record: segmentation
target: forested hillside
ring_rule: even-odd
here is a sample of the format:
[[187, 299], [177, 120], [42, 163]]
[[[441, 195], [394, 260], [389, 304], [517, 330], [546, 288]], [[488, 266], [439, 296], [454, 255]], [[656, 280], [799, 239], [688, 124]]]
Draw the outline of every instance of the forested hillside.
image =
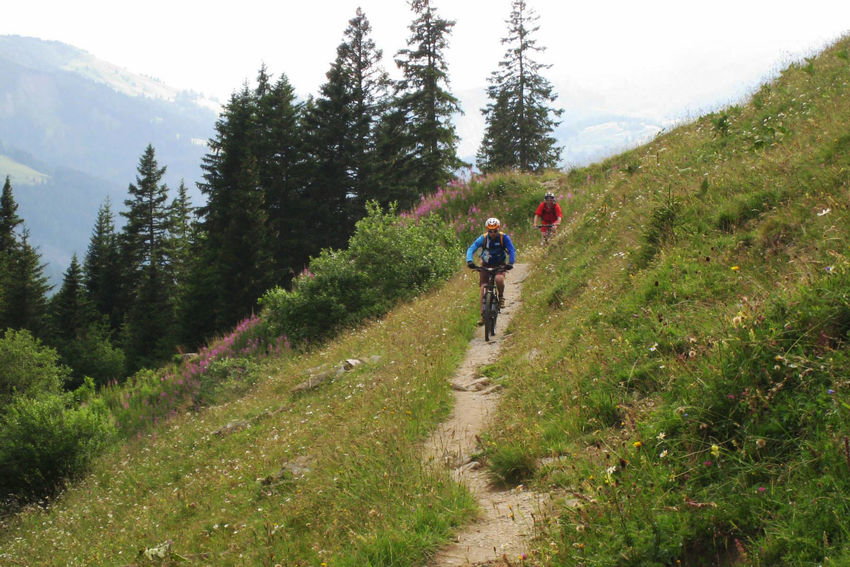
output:
[[[845, 564], [850, 556], [846, 518], [850, 512], [850, 392], [846, 374], [850, 336], [850, 207], [850, 40], [845, 38], [818, 56], [793, 65], [745, 103], [697, 119], [605, 162], [567, 172], [496, 173], [448, 182], [437, 192], [405, 194], [400, 214], [379, 196], [347, 184], [346, 199], [363, 198], [364, 212], [334, 211], [353, 227], [343, 246], [324, 247], [286, 287], [259, 281], [253, 291], [231, 288], [243, 260], [259, 265], [286, 252], [264, 236], [272, 209], [252, 208], [251, 191], [277, 161], [264, 159], [249, 117], [265, 109], [282, 119], [293, 111], [285, 79], [236, 94], [217, 127], [216, 150], [205, 162], [209, 200], [187, 253], [196, 294], [189, 312], [220, 337], [154, 370], [141, 370], [129, 380], [61, 391], [69, 370], [26, 331], [8, 331], [0, 344], [0, 358], [27, 351], [39, 372], [23, 366], [0, 398], [5, 407], [0, 440], [4, 492], [18, 494], [2, 524], [0, 560], [13, 564], [368, 565], [421, 565], [475, 514], [473, 499], [442, 469], [422, 466], [421, 444], [450, 410], [451, 377], [475, 328], [477, 295], [474, 277], [461, 268], [462, 250], [491, 215], [500, 217], [532, 269], [500, 360], [481, 371], [505, 391], [501, 410], [482, 441], [478, 459], [498, 482], [553, 493], [558, 504], [537, 523], [533, 554], [504, 561], [529, 565], [786, 565]], [[149, 345], [162, 323], [146, 324], [175, 308], [150, 308], [185, 291], [161, 294], [164, 280], [155, 242], [176, 230], [180, 202], [165, 205], [151, 147], [140, 162], [136, 191], [139, 207], [155, 201], [172, 221], [127, 233], [121, 246], [137, 285], [121, 321], [137, 321], [124, 332], [134, 345]], [[529, 224], [534, 208], [547, 189], [556, 192], [566, 216], [557, 239], [544, 249]], [[29, 259], [25, 242], [4, 239], [0, 251], [13, 251], [16, 267]], [[224, 219], [235, 201], [246, 211], [237, 232]], [[2, 222], [15, 224], [14, 208], [4, 189]], [[320, 117], [329, 97], [307, 105], [305, 117]], [[21, 440], [58, 439], [54, 452]], [[52, 393], [46, 397], [16, 396], [23, 386]], [[110, 234], [109, 214], [101, 214], [101, 235]], [[278, 228], [298, 222], [278, 211]]]

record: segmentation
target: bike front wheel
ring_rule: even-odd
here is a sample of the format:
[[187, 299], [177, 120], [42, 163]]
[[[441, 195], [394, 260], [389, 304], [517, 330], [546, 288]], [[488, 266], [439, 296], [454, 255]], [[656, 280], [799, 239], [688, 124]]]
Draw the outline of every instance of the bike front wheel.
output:
[[486, 303], [484, 313], [485, 341], [489, 341], [491, 337], [495, 335], [495, 330], [497, 318], [499, 310], [498, 299], [496, 299], [495, 295], [490, 295]]

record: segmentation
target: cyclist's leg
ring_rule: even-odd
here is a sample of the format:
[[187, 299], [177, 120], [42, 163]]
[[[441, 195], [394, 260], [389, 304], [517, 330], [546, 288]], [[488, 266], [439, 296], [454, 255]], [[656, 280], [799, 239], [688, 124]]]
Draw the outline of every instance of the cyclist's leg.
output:
[[505, 299], [504, 293], [505, 287], [505, 273], [497, 273], [496, 276], [495, 281], [498, 292], [500, 307], [504, 307]]
[[486, 290], [488, 279], [486, 272], [480, 271], [479, 276], [480, 300], [479, 299], [480, 307], [480, 318], [478, 322], [479, 326], [483, 324], [484, 320], [484, 305]]

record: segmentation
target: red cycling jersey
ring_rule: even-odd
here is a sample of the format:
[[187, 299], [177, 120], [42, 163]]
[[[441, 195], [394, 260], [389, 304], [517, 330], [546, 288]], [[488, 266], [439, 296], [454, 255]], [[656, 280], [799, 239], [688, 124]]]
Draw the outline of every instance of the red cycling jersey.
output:
[[541, 218], [544, 224], [552, 224], [562, 217], [562, 211], [559, 204], [555, 202], [552, 206], [548, 206], [544, 201], [536, 208], [535, 214]]

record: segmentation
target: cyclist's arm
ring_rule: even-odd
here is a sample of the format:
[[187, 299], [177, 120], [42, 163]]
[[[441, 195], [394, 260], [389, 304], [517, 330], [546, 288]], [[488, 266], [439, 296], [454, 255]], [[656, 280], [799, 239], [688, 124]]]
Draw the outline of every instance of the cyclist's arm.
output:
[[472, 262], [473, 258], [474, 252], [483, 245], [484, 236], [480, 236], [468, 247], [466, 254], [466, 262]]
[[537, 227], [538, 227], [543, 224], [542, 220], [539, 214], [535, 214], [534, 221], [534, 226]]
[[562, 210], [559, 204], [557, 203], [555, 204], [556, 210], [557, 219], [554, 224], [558, 225], [561, 223], [562, 219]]

